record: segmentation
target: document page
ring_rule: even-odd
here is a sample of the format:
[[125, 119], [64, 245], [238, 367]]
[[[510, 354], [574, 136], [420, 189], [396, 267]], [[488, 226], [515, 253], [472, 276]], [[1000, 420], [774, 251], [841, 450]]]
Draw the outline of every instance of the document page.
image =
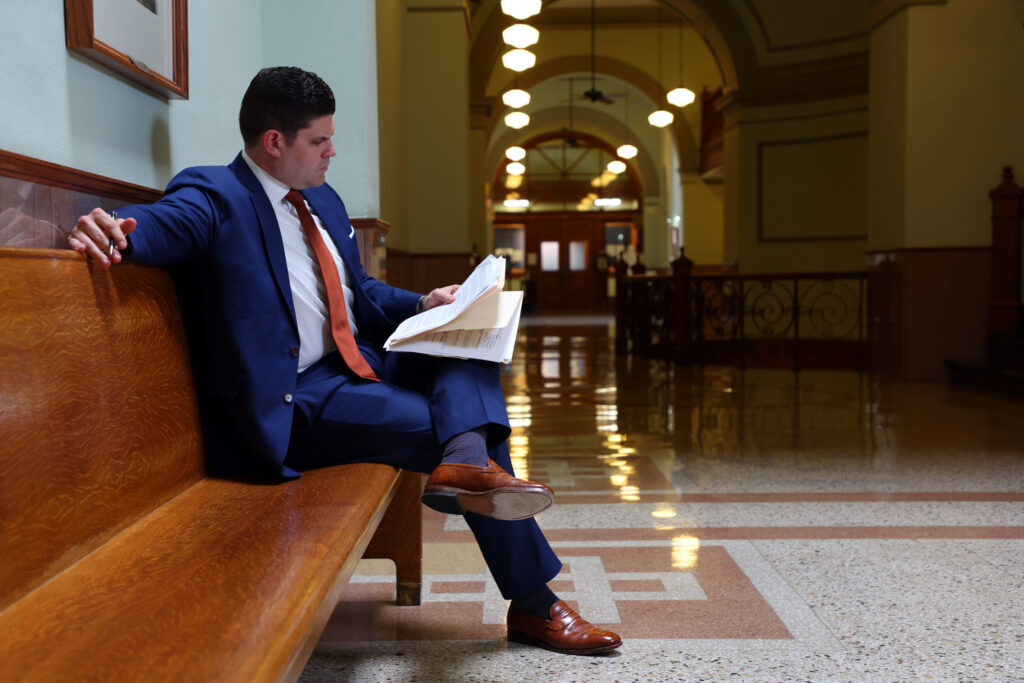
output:
[[[393, 343], [390, 350], [414, 352], [442, 356], [477, 359], [507, 363], [511, 361], [518, 329], [523, 295], [521, 291], [501, 292], [480, 304], [481, 312], [477, 319], [494, 321], [495, 325], [486, 327], [461, 327], [458, 320], [439, 329], [435, 329], [409, 339]], [[470, 315], [477, 313], [476, 309], [472, 309]]]
[[452, 322], [471, 306], [500, 291], [504, 285], [505, 258], [488, 255], [474, 270], [455, 294], [455, 301], [450, 304], [439, 306], [411, 317], [401, 323], [385, 344], [385, 349], [390, 349], [390, 345], [440, 327]]

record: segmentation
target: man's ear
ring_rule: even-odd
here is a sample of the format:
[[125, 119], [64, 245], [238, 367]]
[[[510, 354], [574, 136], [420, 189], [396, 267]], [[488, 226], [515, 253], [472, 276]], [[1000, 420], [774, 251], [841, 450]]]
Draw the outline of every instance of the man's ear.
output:
[[286, 144], [285, 136], [280, 131], [273, 129], [268, 129], [261, 137], [261, 142], [263, 147], [267, 154], [274, 158], [280, 158], [283, 152], [283, 149]]

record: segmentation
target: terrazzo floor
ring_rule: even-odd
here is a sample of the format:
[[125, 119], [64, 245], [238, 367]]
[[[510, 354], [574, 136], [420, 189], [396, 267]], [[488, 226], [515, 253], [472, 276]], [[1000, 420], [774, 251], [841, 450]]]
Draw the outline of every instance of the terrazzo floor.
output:
[[1024, 402], [949, 388], [945, 383], [908, 383], [869, 374], [688, 367], [614, 354], [611, 320], [598, 316], [524, 318], [515, 357], [502, 376], [514, 432], [509, 440], [518, 474], [553, 485], [557, 504], [537, 518], [565, 566], [551, 587], [590, 620], [616, 631], [625, 639], [622, 649], [599, 657], [571, 657], [505, 641], [503, 602], [462, 519], [425, 510], [423, 605], [394, 607], [393, 565], [378, 560], [360, 563], [300, 680], [315, 681], [1024, 681]]

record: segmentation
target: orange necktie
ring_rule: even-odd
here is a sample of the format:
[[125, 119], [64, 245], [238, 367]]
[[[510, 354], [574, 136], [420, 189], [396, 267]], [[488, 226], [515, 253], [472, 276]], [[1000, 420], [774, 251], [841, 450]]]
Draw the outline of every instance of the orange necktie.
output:
[[322, 277], [325, 285], [333, 338], [343, 359], [351, 370], [364, 379], [375, 381], [379, 380], [357, 346], [349, 324], [342, 287], [336, 264], [311, 215], [300, 192], [296, 190], [290, 190], [285, 197], [296, 208], [301, 225], [313, 249], [321, 270]]

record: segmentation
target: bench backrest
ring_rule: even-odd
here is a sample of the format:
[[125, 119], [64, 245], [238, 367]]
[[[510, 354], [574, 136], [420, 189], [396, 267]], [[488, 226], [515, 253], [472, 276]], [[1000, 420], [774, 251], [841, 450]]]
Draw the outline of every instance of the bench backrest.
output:
[[173, 285], [167, 271], [128, 263], [105, 270], [72, 251], [0, 247], [0, 582], [0, 610], [200, 479], [204, 473], [199, 415], [183, 325]]

